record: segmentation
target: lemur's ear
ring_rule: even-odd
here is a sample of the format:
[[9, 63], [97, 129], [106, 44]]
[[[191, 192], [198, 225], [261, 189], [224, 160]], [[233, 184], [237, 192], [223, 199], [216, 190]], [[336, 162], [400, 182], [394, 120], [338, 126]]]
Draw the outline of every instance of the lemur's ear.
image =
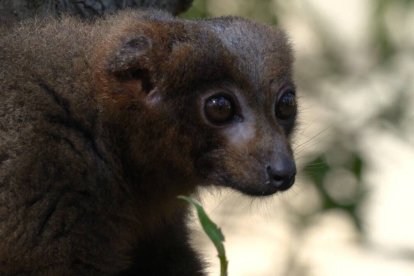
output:
[[152, 43], [150, 39], [144, 35], [139, 35], [128, 39], [122, 43], [120, 48], [115, 54], [108, 66], [108, 71], [115, 73], [128, 70], [132, 67], [139, 66], [139, 62], [144, 56], [148, 54], [152, 47]]
[[151, 63], [150, 65], [152, 43], [151, 39], [144, 35], [137, 35], [129, 38], [123, 42], [118, 50], [108, 64], [107, 68], [107, 72], [115, 76], [120, 82], [127, 83], [139, 80], [142, 92], [150, 93], [154, 88], [151, 78]]

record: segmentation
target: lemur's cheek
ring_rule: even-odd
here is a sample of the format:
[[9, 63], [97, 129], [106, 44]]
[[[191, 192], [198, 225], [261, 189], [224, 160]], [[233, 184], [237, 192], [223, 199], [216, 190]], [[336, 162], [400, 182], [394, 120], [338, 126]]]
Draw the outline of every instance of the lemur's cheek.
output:
[[235, 124], [225, 130], [224, 133], [228, 146], [234, 147], [238, 150], [242, 152], [244, 151], [242, 150], [247, 150], [248, 146], [255, 138], [256, 134], [256, 130], [255, 125], [253, 120], [252, 122], [250, 122]]

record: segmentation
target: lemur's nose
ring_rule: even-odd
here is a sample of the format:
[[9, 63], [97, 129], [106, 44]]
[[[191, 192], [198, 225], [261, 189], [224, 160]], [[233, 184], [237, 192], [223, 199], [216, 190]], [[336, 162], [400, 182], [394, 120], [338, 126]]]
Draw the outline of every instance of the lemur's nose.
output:
[[290, 188], [294, 184], [295, 180], [296, 171], [296, 167], [295, 163], [293, 159], [287, 156], [283, 157], [279, 157], [273, 164], [266, 167], [269, 179], [270, 185], [274, 186], [279, 191], [284, 191]]

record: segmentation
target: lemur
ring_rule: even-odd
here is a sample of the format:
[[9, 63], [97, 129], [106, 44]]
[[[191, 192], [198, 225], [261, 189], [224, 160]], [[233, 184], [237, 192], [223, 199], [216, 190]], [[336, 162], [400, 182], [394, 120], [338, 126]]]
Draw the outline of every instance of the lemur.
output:
[[0, 275], [203, 275], [203, 263], [189, 244], [185, 220], [188, 212], [186, 203], [177, 199], [177, 195], [191, 195], [200, 186], [227, 186], [253, 196], [265, 196], [286, 190], [294, 183], [296, 169], [290, 142], [297, 113], [296, 91], [292, 75], [293, 54], [285, 33], [280, 29], [237, 17], [224, 17], [205, 20], [188, 20], [176, 18], [163, 11], [126, 11], [87, 23], [71, 17], [27, 20], [0, 35]]

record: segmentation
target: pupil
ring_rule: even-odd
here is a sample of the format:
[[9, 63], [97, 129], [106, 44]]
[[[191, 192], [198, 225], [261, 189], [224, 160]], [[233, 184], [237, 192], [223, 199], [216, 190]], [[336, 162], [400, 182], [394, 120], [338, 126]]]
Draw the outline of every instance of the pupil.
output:
[[276, 112], [278, 117], [282, 119], [287, 119], [292, 116], [296, 113], [296, 104], [295, 97], [292, 93], [288, 93], [288, 94], [282, 97], [277, 107], [277, 111]]
[[216, 111], [222, 115], [227, 115], [231, 109], [231, 105], [229, 101], [223, 97], [220, 97], [216, 99], [213, 99], [213, 105], [217, 106], [216, 107]]
[[223, 96], [219, 96], [217, 97], [211, 98], [207, 100], [205, 108], [205, 113], [208, 119], [212, 122], [216, 124], [226, 123], [228, 121], [233, 118], [233, 105], [232, 103], [227, 97]]

